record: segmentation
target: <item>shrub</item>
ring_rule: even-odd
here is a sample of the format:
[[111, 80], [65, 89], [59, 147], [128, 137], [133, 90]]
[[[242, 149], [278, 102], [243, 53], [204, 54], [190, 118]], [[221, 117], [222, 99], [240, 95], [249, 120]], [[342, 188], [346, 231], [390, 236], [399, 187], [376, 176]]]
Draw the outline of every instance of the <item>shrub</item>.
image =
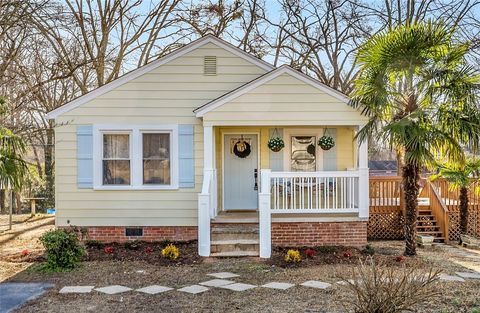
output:
[[153, 252], [153, 248], [149, 246], [147, 246], [144, 250], [144, 252], [148, 254]]
[[124, 243], [124, 247], [129, 250], [138, 250], [140, 248], [141, 244], [141, 242], [137, 240], [133, 240], [135, 241], [128, 241]]
[[46, 269], [52, 271], [64, 271], [73, 269], [81, 259], [85, 252], [83, 247], [80, 244], [77, 235], [73, 232], [68, 232], [60, 229], [50, 231], [41, 236], [40, 240], [45, 248], [47, 256], [46, 257]]
[[21, 251], [21, 255], [24, 256], [26, 256], [30, 254], [29, 250], [27, 249], [25, 249]]
[[299, 251], [297, 250], [289, 249], [291, 250], [288, 250], [284, 258], [285, 261], [289, 263], [297, 263], [301, 262], [301, 255]]
[[440, 272], [431, 270], [427, 272], [412, 268], [382, 267], [378, 265], [371, 258], [365, 263], [361, 262], [359, 266], [353, 270], [353, 280], [342, 279], [346, 282], [345, 286], [356, 296], [351, 299], [347, 299], [347, 305], [352, 307], [345, 307], [348, 311], [352, 310], [357, 313], [369, 313], [373, 312], [390, 313], [411, 312], [415, 306], [433, 300], [442, 294], [434, 283], [438, 281]]
[[397, 256], [395, 258], [396, 263], [397, 262], [403, 262], [405, 260], [405, 256], [401, 255]]
[[101, 249], [103, 247], [103, 243], [97, 240], [86, 240], [85, 242], [85, 246], [88, 248]]
[[307, 258], [311, 258], [315, 257], [316, 253], [316, 251], [312, 249], [306, 249], [305, 252], [305, 254]]
[[350, 250], [348, 250], [344, 252], [343, 255], [345, 258], [351, 258], [353, 254], [352, 253]]
[[364, 253], [370, 255], [374, 255], [375, 253], [375, 249], [369, 244], [368, 243], [362, 251]]
[[111, 246], [107, 246], [104, 248], [104, 252], [107, 254], [113, 254], [114, 252], [114, 248]]
[[178, 258], [180, 254], [179, 250], [175, 245], [171, 244], [168, 244], [163, 250], [162, 248], [161, 254], [163, 257], [172, 260], [174, 260]]

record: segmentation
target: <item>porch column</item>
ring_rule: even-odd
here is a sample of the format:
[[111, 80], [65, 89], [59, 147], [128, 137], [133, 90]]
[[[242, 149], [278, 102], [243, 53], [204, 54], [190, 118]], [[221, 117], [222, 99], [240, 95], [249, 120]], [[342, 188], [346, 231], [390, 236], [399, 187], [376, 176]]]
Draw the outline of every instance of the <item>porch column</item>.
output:
[[199, 255], [206, 257], [210, 255], [210, 219], [214, 205], [212, 194], [214, 194], [213, 189], [215, 177], [214, 168], [213, 149], [214, 145], [213, 134], [213, 126], [204, 126], [204, 160], [203, 181], [202, 190], [198, 197], [198, 245]]
[[[358, 158], [359, 182], [359, 217], [365, 219], [369, 217], [369, 180], [368, 157], [368, 141], [366, 138], [363, 142], [359, 142], [358, 154]], [[359, 131], [363, 126], [365, 125], [359, 125]]]

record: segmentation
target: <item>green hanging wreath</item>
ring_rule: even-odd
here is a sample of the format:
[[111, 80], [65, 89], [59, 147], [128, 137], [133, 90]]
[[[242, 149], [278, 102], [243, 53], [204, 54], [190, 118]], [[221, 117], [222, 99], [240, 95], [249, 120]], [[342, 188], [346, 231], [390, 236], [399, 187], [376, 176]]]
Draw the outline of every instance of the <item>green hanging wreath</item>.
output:
[[335, 142], [333, 138], [333, 137], [325, 135], [318, 140], [318, 145], [324, 150], [329, 150], [335, 146]]
[[274, 152], [278, 152], [282, 150], [285, 146], [284, 140], [282, 138], [278, 137], [272, 137], [274, 138], [270, 138], [268, 142], [268, 148]]

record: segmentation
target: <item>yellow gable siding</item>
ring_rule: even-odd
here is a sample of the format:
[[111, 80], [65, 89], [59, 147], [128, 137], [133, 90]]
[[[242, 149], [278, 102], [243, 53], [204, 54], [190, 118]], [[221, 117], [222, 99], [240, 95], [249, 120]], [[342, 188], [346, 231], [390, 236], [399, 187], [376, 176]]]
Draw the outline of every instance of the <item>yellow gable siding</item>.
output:
[[358, 125], [362, 120], [366, 120], [359, 112], [338, 99], [300, 80], [287, 74], [283, 74], [205, 114], [203, 119], [207, 123], [223, 125], [233, 123], [240, 125], [347, 125]]
[[[56, 121], [59, 126], [56, 129], [56, 191], [57, 225], [66, 226], [68, 220], [71, 225], [106, 226], [117, 226], [151, 225], [166, 226], [170, 225], [183, 226], [197, 225], [197, 195], [201, 188], [203, 159], [203, 130], [200, 119], [195, 117], [193, 110], [199, 106], [265, 73], [262, 69], [213, 44], [208, 44], [157, 68], [95, 99], [61, 115]], [[194, 124], [195, 168], [195, 189], [136, 191], [103, 191], [77, 188], [76, 175], [76, 125], [103, 124], [101, 123], [116, 124], [173, 124]], [[203, 56], [217, 56], [218, 76], [203, 76]]]

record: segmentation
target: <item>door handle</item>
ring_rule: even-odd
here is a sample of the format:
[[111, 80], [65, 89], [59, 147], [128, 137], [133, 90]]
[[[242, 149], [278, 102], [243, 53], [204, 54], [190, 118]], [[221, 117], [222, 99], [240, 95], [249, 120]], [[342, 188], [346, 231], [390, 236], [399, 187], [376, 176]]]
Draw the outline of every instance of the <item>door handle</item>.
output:
[[258, 169], [254, 169], [254, 190], [258, 190]]

